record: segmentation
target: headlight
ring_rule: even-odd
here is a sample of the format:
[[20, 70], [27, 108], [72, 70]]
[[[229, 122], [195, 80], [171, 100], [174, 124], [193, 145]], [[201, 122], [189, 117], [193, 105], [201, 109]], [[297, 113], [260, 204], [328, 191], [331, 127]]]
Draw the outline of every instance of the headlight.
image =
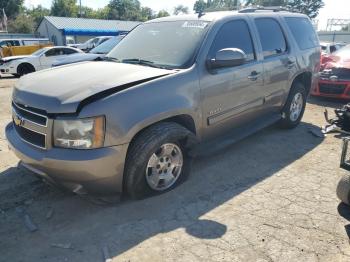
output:
[[90, 149], [102, 147], [104, 142], [105, 130], [105, 118], [101, 116], [101, 117], [81, 119], [77, 120], [55, 120], [54, 123], [53, 134], [54, 146], [59, 147], [78, 149]]

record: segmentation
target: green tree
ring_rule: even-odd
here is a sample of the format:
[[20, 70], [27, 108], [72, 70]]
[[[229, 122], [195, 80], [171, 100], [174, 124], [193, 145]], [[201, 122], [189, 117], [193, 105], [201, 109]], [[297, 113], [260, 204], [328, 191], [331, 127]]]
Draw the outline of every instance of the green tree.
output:
[[24, 0], [0, 0], [1, 18], [2, 16], [2, 9], [4, 9], [7, 17], [9, 18], [7, 19], [15, 18], [17, 15], [21, 10], [22, 9]]
[[289, 0], [288, 6], [304, 14], [308, 15], [311, 19], [317, 17], [318, 13], [319, 15], [319, 11], [324, 5], [324, 4], [323, 0], [291, 0], [290, 2]]
[[25, 14], [26, 14], [33, 19], [34, 23], [34, 27], [36, 28], [37, 26], [41, 21], [44, 16], [46, 16], [50, 15], [50, 10], [41, 6], [42, 5], [38, 5], [38, 6], [34, 8], [34, 7], [30, 9], [25, 9]]
[[35, 23], [33, 18], [23, 13], [20, 13], [15, 19], [9, 20], [8, 25], [8, 31], [11, 33], [33, 33], [35, 29]]
[[207, 7], [207, 3], [203, 0], [197, 0], [194, 5], [193, 9], [195, 12], [196, 13], [203, 13]]
[[51, 15], [55, 16], [68, 17], [77, 17], [78, 11], [78, 7], [76, 3], [76, 0], [53, 0], [51, 8]]
[[170, 16], [170, 14], [165, 10], [160, 10], [156, 16], [158, 18]]
[[186, 7], [182, 5], [177, 5], [179, 6], [174, 7], [174, 11], [173, 13], [174, 15], [183, 14], [188, 14], [189, 12], [189, 11], [188, 7]]
[[148, 7], [142, 7], [141, 10], [141, 21], [145, 21], [150, 20], [154, 18], [155, 18], [155, 17], [154, 13], [152, 9]]
[[238, 0], [209, 0], [206, 2], [203, 0], [197, 0], [194, 5], [194, 9], [196, 12], [197, 13], [205, 11], [211, 11], [230, 10], [235, 10], [240, 3], [240, 1]]
[[139, 1], [137, 0], [111, 0], [108, 5], [109, 12], [108, 13], [108, 19], [126, 20], [130, 20], [134, 21], [141, 20], [141, 6]]

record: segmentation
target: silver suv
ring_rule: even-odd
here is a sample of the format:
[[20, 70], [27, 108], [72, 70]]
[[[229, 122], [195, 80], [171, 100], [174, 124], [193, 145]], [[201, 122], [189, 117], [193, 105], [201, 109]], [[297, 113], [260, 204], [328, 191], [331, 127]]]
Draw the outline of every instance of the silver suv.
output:
[[304, 15], [286, 12], [244, 10], [240, 12], [217, 12], [204, 14], [161, 18], [141, 24], [131, 32], [109, 53], [104, 61], [86, 62], [51, 69], [27, 75], [18, 81], [13, 92], [13, 122], [6, 127], [6, 134], [11, 148], [21, 160], [23, 166], [49, 181], [62, 185], [77, 193], [110, 194], [126, 192], [133, 198], [141, 198], [172, 189], [184, 179], [189, 172], [190, 164], [189, 150], [199, 142], [210, 141], [225, 133], [240, 138], [276, 121], [284, 128], [294, 128], [299, 124], [304, 112], [306, 100], [310, 90], [316, 83], [316, 77], [320, 64], [320, 47], [318, 38], [308, 18]]

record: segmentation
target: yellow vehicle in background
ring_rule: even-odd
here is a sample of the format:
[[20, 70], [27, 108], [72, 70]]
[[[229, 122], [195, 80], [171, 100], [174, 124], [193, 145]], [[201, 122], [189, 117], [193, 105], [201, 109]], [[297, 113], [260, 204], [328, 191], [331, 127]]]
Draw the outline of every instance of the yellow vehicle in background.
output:
[[45, 47], [54, 46], [51, 44], [36, 44], [38, 45], [24, 46], [12, 46], [0, 47], [0, 56], [3, 57], [13, 56], [24, 55], [29, 55], [40, 49], [44, 48]]
[[38, 39], [40, 38], [28, 39], [30, 38], [26, 39], [0, 39], [0, 56], [3, 57], [14, 56], [25, 55], [29, 55], [38, 50], [45, 47], [52, 46], [54, 45], [48, 41], [50, 40], [44, 38]]

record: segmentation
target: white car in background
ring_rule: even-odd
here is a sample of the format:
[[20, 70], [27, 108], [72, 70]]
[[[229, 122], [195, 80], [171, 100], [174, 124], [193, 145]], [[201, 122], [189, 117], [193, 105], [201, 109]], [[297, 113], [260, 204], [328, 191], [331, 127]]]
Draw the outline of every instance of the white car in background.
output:
[[98, 37], [97, 37], [90, 39], [84, 43], [77, 45], [76, 47], [86, 52], [98, 46], [108, 40], [112, 38], [114, 36], [100, 36]]
[[57, 46], [53, 47], [46, 47], [39, 50], [30, 55], [22, 56], [13, 56], [2, 58], [0, 61], [0, 72], [3, 74], [11, 74], [15, 76], [20, 76], [37, 71], [49, 68], [51, 68], [54, 61], [58, 58], [63, 58], [66, 56], [78, 53], [82, 53], [84, 52], [76, 48], [69, 47], [63, 46]]

